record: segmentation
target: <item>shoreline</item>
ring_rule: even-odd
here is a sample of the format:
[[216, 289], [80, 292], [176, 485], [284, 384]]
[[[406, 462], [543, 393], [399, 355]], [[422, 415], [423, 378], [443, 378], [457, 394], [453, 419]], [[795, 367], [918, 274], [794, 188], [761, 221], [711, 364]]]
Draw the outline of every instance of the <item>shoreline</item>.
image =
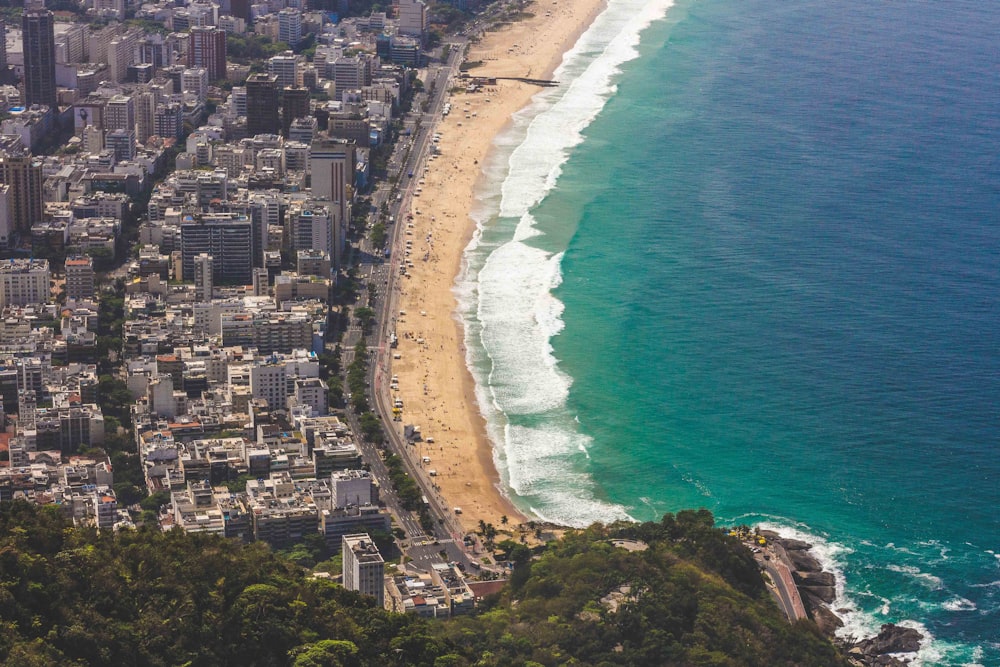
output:
[[[440, 156], [429, 163], [428, 173], [413, 176], [426, 180], [421, 196], [412, 200], [411, 208], [420, 210], [414, 222], [414, 243], [414, 248], [420, 247], [425, 233], [433, 233], [436, 262], [443, 265], [451, 262], [452, 254], [442, 247], [451, 241], [438, 237], [446, 233], [460, 240], [450, 282], [445, 287], [451, 306], [448, 314], [455, 332], [453, 351], [459, 358], [457, 375], [449, 378], [461, 384], [456, 393], [452, 388], [440, 394], [457, 393], [465, 398], [462, 402], [443, 405], [461, 406], [471, 420], [474, 446], [442, 447], [425, 468], [439, 469], [443, 465], [456, 469], [457, 481], [438, 476], [441, 495], [452, 504], [463, 507], [463, 516], [457, 517], [467, 530], [475, 530], [478, 522], [493, 523], [501, 532], [531, 518], [519, 511], [505, 494], [495, 463], [493, 445], [486, 432], [486, 424], [475, 395], [475, 382], [465, 363], [464, 328], [456, 314], [456, 301], [452, 291], [463, 261], [464, 251], [473, 237], [476, 227], [469, 215], [476, 203], [475, 194], [482, 191], [484, 175], [482, 168], [489, 163], [495, 137], [509, 128], [512, 122], [510, 114], [524, 108], [541, 89], [502, 80], [496, 92], [472, 94], [457, 92], [451, 96], [452, 114], [434, 129], [442, 134]], [[551, 77], [563, 58], [606, 5], [602, 0], [593, 4], [593, 12], [572, 37], [567, 40], [545, 70], [517, 70], [517, 57], [530, 53], [534, 47], [525, 37], [515, 39], [510, 33], [523, 24], [516, 24], [486, 35], [482, 43], [469, 45], [467, 61], [483, 61], [481, 65], [469, 71], [470, 75]], [[884, 646], [869, 645], [854, 637], [847, 641], [837, 636], [842, 614], [861, 610], [838, 606], [839, 598], [827, 600], [811, 599], [803, 612], [846, 651], [860, 647], [874, 657], [880, 655]], [[841, 572], [795, 564], [782, 547], [782, 558], [792, 585], [800, 596], [844, 586]], [[411, 323], [436, 314], [427, 305], [436, 299], [431, 293], [441, 294], [439, 281], [424, 281], [426, 274], [414, 270], [402, 283], [405, 293], [400, 305], [409, 312]], [[524, 100], [517, 106], [504, 104], [506, 119], [498, 125], [484, 110], [495, 109], [500, 96]], [[419, 381], [399, 371], [401, 390], [408, 396], [419, 390]], [[786, 536], [782, 538], [794, 545], [791, 551], [809, 553], [814, 545], [795, 544], [796, 539]], [[512, 48], [520, 44], [515, 55], [502, 58], [480, 57]], [[464, 475], [470, 478], [478, 474], [477, 491], [463, 489]], [[450, 363], [446, 350], [426, 352], [437, 356], [433, 363]], [[501, 512], [508, 517], [510, 526], [502, 526], [497, 520]], [[535, 1], [525, 11], [533, 11], [549, 3]], [[448, 429], [454, 417], [444, 410], [448, 417], [439, 421]], [[423, 267], [418, 258], [423, 252], [414, 252], [415, 270]], [[431, 419], [415, 423], [432, 422], [436, 403], [430, 400]], [[888, 624], [881, 631], [896, 633], [896, 625]], [[471, 186], [466, 187], [469, 170], [474, 172]], [[422, 279], [419, 288], [413, 283], [418, 274]], [[888, 635], [880, 641], [884, 645], [892, 637]], [[480, 493], [479, 500], [462, 500], [473, 498]], [[486, 488], [478, 487], [484, 479]], [[407, 413], [412, 409], [408, 400]]]
[[[400, 314], [397, 325], [399, 359], [393, 359], [391, 373], [399, 377], [399, 395], [404, 401], [403, 423], [420, 425], [424, 440], [417, 444], [417, 452], [446, 507], [462, 509], [457, 518], [468, 532], [486, 522], [503, 531], [530, 519], [508, 498], [495, 463], [495, 454], [475, 392], [476, 384], [466, 364], [465, 330], [457, 314], [457, 300], [453, 291], [466, 251], [477, 226], [471, 216], [496, 136], [510, 127], [511, 115], [528, 105], [540, 87], [506, 79], [472, 93], [457, 89], [450, 95], [451, 113], [438, 123], [440, 155], [426, 163], [425, 173], [413, 175], [422, 191], [410, 200], [411, 228], [404, 212], [396, 224], [407, 225], [403, 238], [411, 242], [407, 276], [400, 281]], [[537, 0], [523, 10], [530, 15], [485, 34], [479, 43], [469, 43], [465, 61], [483, 63], [468, 72], [472, 75], [550, 77], [565, 56], [604, 8], [607, 0], [588, 0], [571, 4]]]

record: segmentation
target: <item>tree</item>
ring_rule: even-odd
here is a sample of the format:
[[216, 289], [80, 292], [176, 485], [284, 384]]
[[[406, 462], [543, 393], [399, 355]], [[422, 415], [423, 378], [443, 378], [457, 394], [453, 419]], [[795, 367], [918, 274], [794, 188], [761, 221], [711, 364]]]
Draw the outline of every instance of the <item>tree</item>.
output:
[[372, 244], [375, 248], [380, 248], [384, 246], [387, 238], [386, 229], [384, 223], [378, 222], [373, 225], [370, 236]]
[[162, 490], [148, 496], [139, 503], [143, 510], [158, 511], [161, 506], [169, 504], [171, 501], [170, 492], [166, 490]]
[[358, 665], [358, 647], [354, 642], [341, 640], [323, 640], [318, 642], [302, 646], [290, 652], [289, 657], [294, 657], [293, 667], [346, 667]]
[[102, 246], [97, 246], [87, 250], [86, 254], [90, 256], [93, 260], [94, 270], [100, 272], [105, 272], [110, 270], [114, 266], [115, 254], [112, 249]]
[[360, 416], [359, 421], [364, 437], [368, 440], [376, 444], [382, 444], [384, 441], [384, 434], [381, 421], [378, 416], [371, 412], [366, 412]]
[[356, 308], [354, 313], [358, 320], [364, 330], [368, 330], [375, 315], [375, 311], [371, 308], [367, 307]]
[[139, 502], [146, 496], [146, 492], [130, 482], [121, 482], [114, 484], [113, 488], [117, 499], [120, 504], [125, 506], [129, 506]]

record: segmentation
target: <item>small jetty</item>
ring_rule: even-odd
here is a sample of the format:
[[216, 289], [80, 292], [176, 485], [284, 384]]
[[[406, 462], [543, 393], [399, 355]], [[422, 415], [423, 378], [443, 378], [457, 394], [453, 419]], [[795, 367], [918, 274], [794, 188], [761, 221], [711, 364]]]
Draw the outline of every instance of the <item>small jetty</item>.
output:
[[511, 80], [544, 87], [555, 87], [559, 85], [559, 82], [555, 80], [551, 80], [522, 77], [495, 77], [495, 80]]
[[485, 86], [496, 85], [497, 81], [507, 80], [521, 82], [542, 87], [555, 87], [559, 85], [558, 80], [541, 79], [537, 78], [508, 76], [500, 77], [486, 76], [482, 75], [472, 76], [463, 73], [459, 78], [465, 80], [471, 79], [473, 85], [480, 86]]

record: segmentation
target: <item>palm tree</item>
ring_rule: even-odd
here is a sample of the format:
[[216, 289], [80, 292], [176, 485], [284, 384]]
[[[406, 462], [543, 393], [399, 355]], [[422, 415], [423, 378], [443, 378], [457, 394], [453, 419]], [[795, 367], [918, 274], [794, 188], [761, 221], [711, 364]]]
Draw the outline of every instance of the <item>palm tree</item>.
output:
[[507, 525], [509, 520], [507, 516], [503, 515], [500, 520], [501, 524], [505, 526]]

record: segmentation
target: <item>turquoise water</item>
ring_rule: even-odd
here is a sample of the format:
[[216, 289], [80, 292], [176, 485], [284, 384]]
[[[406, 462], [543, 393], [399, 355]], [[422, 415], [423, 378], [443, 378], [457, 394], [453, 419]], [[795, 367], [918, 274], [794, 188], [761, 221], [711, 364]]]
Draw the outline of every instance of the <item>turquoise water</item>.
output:
[[910, 623], [934, 638], [917, 657], [924, 665], [1000, 664], [1000, 464], [996, 451], [1000, 421], [1000, 49], [1000, 7], [972, 2], [873, 3], [807, 0], [793, 5], [744, 0], [614, 3], [567, 59], [558, 79], [571, 84], [542, 94], [501, 141], [482, 194], [481, 226], [458, 286], [474, 373], [504, 479], [516, 504], [544, 518], [576, 524], [618, 518], [651, 519], [687, 507], [709, 507], [722, 522], [764, 522], [811, 539], [840, 578], [845, 632], [864, 636], [889, 621]]

